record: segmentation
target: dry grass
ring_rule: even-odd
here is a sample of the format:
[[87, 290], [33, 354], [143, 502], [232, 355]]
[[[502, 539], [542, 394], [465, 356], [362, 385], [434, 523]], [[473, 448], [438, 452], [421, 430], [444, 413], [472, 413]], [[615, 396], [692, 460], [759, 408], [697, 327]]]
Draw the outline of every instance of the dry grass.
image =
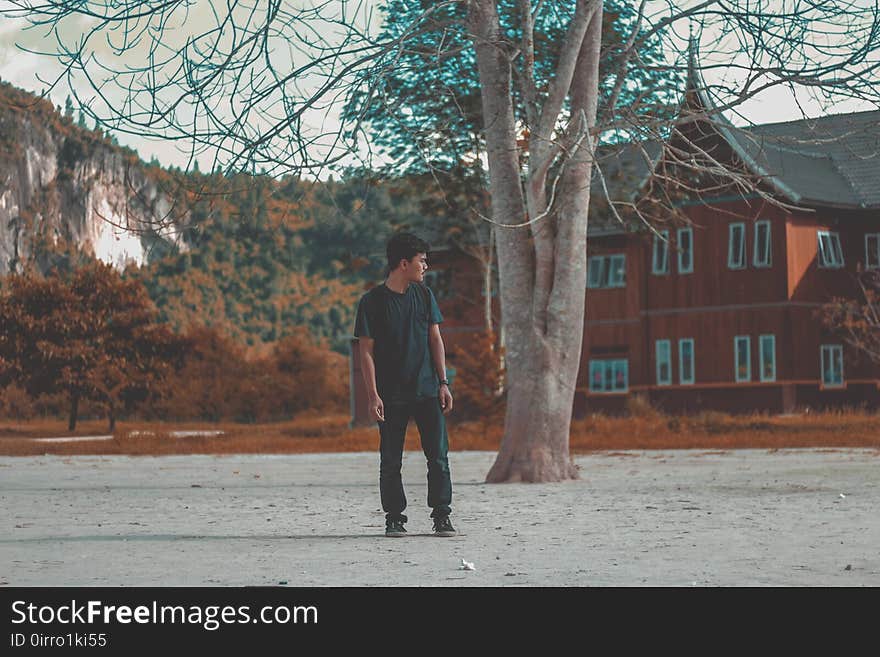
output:
[[657, 412], [623, 418], [596, 415], [572, 423], [570, 443], [573, 452], [586, 452], [596, 450], [635, 449], [722, 449], [815, 447], [861, 447], [880, 448], [880, 417], [875, 413], [861, 411], [809, 413], [803, 413], [786, 416], [761, 414], [734, 416], [722, 413], [709, 411], [690, 416], [668, 416]]
[[[82, 421], [74, 433], [67, 432], [64, 421], [46, 420], [13, 423], [0, 421], [0, 455], [13, 456], [52, 454], [120, 454], [133, 455], [263, 453], [302, 453], [376, 451], [378, 447], [378, 431], [372, 426], [348, 429], [348, 415], [306, 414], [292, 421], [268, 424], [120, 422], [112, 440], [51, 443], [32, 441], [36, 437], [107, 435], [106, 421]], [[693, 416], [668, 416], [649, 408], [632, 408], [628, 417], [597, 415], [572, 422], [570, 442], [572, 452], [583, 453], [600, 450], [659, 449], [711, 449], [814, 447], [863, 447], [880, 448], [880, 415], [862, 411], [807, 413], [790, 416], [751, 415], [738, 417], [709, 411]], [[450, 445], [455, 450], [497, 450], [500, 443], [502, 423], [498, 421], [484, 433], [481, 423], [450, 423]], [[417, 429], [412, 421], [407, 434], [406, 449], [420, 450]], [[223, 431], [219, 436], [173, 436], [172, 431]]]

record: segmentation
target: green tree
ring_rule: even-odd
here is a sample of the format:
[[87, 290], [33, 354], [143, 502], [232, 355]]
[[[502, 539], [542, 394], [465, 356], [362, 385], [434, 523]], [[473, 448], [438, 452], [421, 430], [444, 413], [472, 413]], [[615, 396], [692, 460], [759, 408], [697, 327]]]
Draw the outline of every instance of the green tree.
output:
[[[494, 227], [483, 219], [490, 215], [480, 83], [476, 56], [466, 31], [451, 29], [452, 25], [465, 23], [468, 9], [465, 3], [451, 3], [430, 12], [407, 42], [407, 47], [388, 56], [394, 58], [377, 84], [363, 85], [364, 91], [350, 95], [343, 112], [344, 119], [354, 127], [351, 138], [361, 131], [368, 133], [370, 143], [376, 145], [387, 164], [382, 167], [386, 175], [417, 174], [416, 184], [425, 192], [423, 213], [434, 222], [431, 232], [476, 259], [483, 273], [483, 312], [486, 331], [496, 331], [490, 302], [495, 284]], [[639, 12], [630, 2], [607, 0], [604, 4], [599, 90], [600, 113], [611, 106], [633, 106], [642, 119], [672, 118], [680, 96], [681, 76], [662, 66], [663, 46], [659, 34], [648, 35], [648, 26], [638, 29]], [[575, 3], [538, 3], [531, 27], [534, 38], [533, 75], [538, 81], [551, 78], [558, 65], [567, 29], [575, 13]], [[381, 7], [385, 17], [381, 37], [389, 41], [413, 31], [414, 22], [436, 4], [430, 0], [389, 0]], [[520, 0], [501, 0], [498, 13], [504, 39], [521, 44], [525, 27]], [[620, 57], [633, 33], [642, 38], [637, 56], [627, 59], [626, 82], [616, 94]], [[515, 119], [520, 126], [529, 125], [524, 93], [515, 86], [513, 91]], [[528, 129], [521, 129], [520, 146], [527, 143]], [[606, 133], [605, 140], [622, 137], [620, 131]]]
[[[379, 37], [390, 42], [411, 32], [405, 48], [390, 53], [382, 77], [375, 83], [358, 87], [345, 104], [343, 118], [358, 131], [368, 132], [370, 144], [379, 146], [388, 163], [384, 168], [391, 173], [434, 173], [439, 183], [453, 183], [474, 175], [481, 183], [479, 189], [485, 189], [485, 169], [480, 159], [485, 153], [484, 123], [476, 54], [470, 46], [471, 34], [452, 28], [465, 22], [468, 9], [466, 3], [448, 3], [431, 12], [414, 31], [412, 25], [436, 3], [431, 0], [387, 0], [381, 7], [385, 20]], [[604, 1], [599, 111], [611, 112], [610, 104], [637, 108], [638, 115], [652, 119], [673, 116], [679, 100], [682, 76], [663, 66], [663, 45], [659, 33], [651, 34], [647, 23], [635, 35], [640, 41], [637, 55], [628, 61], [625, 73], [627, 84], [614, 96], [615, 83], [619, 76], [617, 65], [640, 17], [634, 3], [617, 0]], [[557, 68], [568, 26], [575, 14], [575, 3], [539, 2], [532, 18], [535, 80], [549, 80]], [[498, 11], [501, 32], [506, 42], [522, 44], [524, 25], [521, 0], [500, 0]], [[523, 92], [513, 89], [515, 118], [522, 125], [529, 124]]]
[[217, 328], [243, 344], [256, 345], [275, 341], [306, 325], [315, 338], [327, 338], [335, 350], [347, 353], [347, 342], [362, 277], [356, 274], [344, 275], [324, 259], [328, 246], [324, 237], [302, 232], [313, 223], [315, 213], [331, 212], [329, 199], [317, 199], [313, 185], [304, 186], [302, 197], [280, 191], [290, 182], [279, 183], [266, 176], [253, 177], [243, 174], [227, 178], [222, 176], [199, 177], [201, 187], [183, 200], [190, 211], [188, 227], [184, 236], [189, 248], [178, 253], [157, 252], [147, 265], [134, 274], [145, 284], [165, 319], [182, 332], [198, 322]]

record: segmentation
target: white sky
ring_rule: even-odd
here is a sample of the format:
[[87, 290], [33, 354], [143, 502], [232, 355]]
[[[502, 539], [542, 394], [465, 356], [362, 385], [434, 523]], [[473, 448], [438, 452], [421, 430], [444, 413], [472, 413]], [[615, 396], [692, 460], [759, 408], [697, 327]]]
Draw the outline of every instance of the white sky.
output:
[[[23, 52], [14, 45], [19, 43], [32, 49], [49, 48], [54, 45], [54, 37], [46, 38], [35, 30], [23, 31], [21, 21], [0, 17], [0, 76], [3, 80], [25, 89], [38, 93], [44, 86], [37, 78], [37, 73], [45, 79], [52, 79], [59, 69], [57, 63], [51, 58]], [[761, 97], [748, 101], [739, 108], [740, 117], [729, 115], [733, 123], [742, 124], [746, 121], [756, 123], [770, 123], [801, 118], [803, 112], [810, 116], [820, 115], [829, 111], [804, 93], [796, 100], [788, 88], [778, 87], [764, 93]], [[134, 148], [145, 162], [155, 157], [164, 165], [186, 166], [187, 156], [179, 142], [157, 141], [138, 136], [118, 134], [117, 138], [120, 143]], [[850, 101], [843, 101], [833, 105], [832, 113], [840, 113], [877, 108]], [[69, 91], [62, 81], [51, 93], [53, 103], [62, 107]], [[204, 0], [187, 20], [188, 25], [200, 24], [199, 11], [206, 12]], [[332, 112], [323, 121], [331, 127], [338, 124]], [[200, 163], [203, 169], [208, 168], [209, 162], [205, 156]], [[317, 129], [321, 117], [316, 114], [312, 117]], [[704, 47], [712, 44], [705, 34], [703, 40]], [[75, 33], [76, 27], [67, 25], [67, 33]], [[863, 0], [872, 6], [876, 6], [876, 0]], [[177, 33], [177, 39], [186, 34], [185, 30]], [[707, 81], [711, 84], [712, 78], [707, 74]], [[8, 3], [0, 2], [0, 7]]]

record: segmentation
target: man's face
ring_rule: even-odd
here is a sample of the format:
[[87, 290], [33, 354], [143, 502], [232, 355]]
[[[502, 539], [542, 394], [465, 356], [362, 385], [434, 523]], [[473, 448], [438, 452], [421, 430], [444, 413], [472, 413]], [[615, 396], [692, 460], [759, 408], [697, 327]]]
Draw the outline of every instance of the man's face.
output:
[[424, 275], [428, 267], [426, 253], [417, 253], [410, 261], [404, 261], [404, 268], [408, 278], [408, 280], [415, 282], [422, 282], [424, 279]]

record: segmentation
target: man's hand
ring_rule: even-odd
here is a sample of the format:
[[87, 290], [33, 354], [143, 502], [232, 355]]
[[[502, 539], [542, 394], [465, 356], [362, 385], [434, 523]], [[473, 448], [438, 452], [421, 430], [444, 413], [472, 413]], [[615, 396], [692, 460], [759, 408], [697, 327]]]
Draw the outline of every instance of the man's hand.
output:
[[373, 419], [381, 422], [385, 422], [384, 411], [384, 405], [382, 400], [377, 394], [370, 399], [370, 414]]
[[448, 386], [445, 384], [441, 384], [439, 391], [439, 399], [443, 415], [448, 415], [451, 411], [453, 407], [453, 398]]

